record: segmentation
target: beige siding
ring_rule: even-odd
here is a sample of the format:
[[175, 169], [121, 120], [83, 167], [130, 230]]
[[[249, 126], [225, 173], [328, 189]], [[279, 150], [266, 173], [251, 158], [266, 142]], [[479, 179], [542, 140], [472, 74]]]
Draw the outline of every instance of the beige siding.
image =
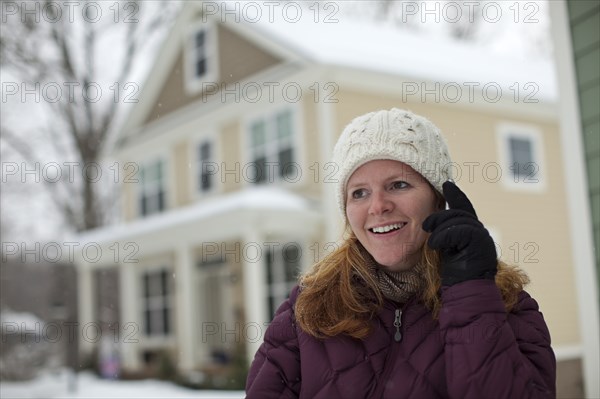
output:
[[123, 214], [123, 219], [126, 221], [130, 221], [136, 218], [137, 206], [136, 202], [139, 183], [131, 182], [131, 180], [139, 179], [139, 173], [131, 176], [131, 169], [124, 168], [121, 171], [124, 177], [123, 182], [121, 185], [122, 210]]
[[227, 193], [241, 188], [243, 184], [241, 169], [242, 169], [241, 160], [242, 151], [240, 142], [241, 140], [241, 128], [238, 120], [222, 127], [221, 133], [221, 157], [222, 161], [220, 165], [219, 181], [216, 183], [222, 185], [222, 192]]
[[184, 69], [184, 62], [183, 51], [181, 50], [177, 57], [174, 65], [164, 83], [157, 100], [142, 125], [144, 125], [156, 120], [180, 107], [184, 106], [193, 100], [186, 95], [184, 88], [184, 78], [185, 74]]
[[[219, 24], [217, 28], [217, 35], [219, 75], [216, 83], [220, 85], [224, 84], [228, 88], [233, 88], [235, 83], [247, 78], [280, 62], [280, 59], [265, 51], [253, 43], [241, 37], [229, 29]], [[175, 63], [172, 69], [163, 85], [157, 100], [143, 124], [147, 124], [158, 119], [163, 116], [202, 98], [203, 93], [199, 92], [193, 95], [187, 95], [185, 87], [185, 56], [183, 50], [184, 46], [181, 42], [182, 48], [177, 56]]]
[[[440, 104], [416, 103], [404, 104], [397, 98], [341, 90], [339, 94], [340, 102], [336, 113], [339, 133], [351, 119], [366, 112], [393, 107], [407, 108], [432, 120], [444, 133], [448, 140], [453, 160], [460, 166], [463, 175], [456, 181], [468, 194], [485, 224], [500, 233], [502, 257], [507, 263], [517, 263], [528, 273], [532, 280], [528, 290], [538, 301], [550, 328], [554, 346], [579, 343], [578, 315], [572, 310], [577, 308], [569, 242], [566, 200], [563, 192], [564, 184], [558, 127], [555, 122], [542, 123], [503, 115], [479, 112]], [[492, 162], [500, 165], [496, 128], [500, 122], [520, 123], [537, 126], [542, 131], [545, 166], [546, 190], [540, 193], [508, 191], [499, 181], [494, 181], [497, 168], [492, 165], [484, 174], [484, 166]], [[472, 179], [469, 175], [468, 162], [478, 162], [473, 168]], [[510, 171], [501, 169], [503, 174]]]
[[189, 141], [184, 141], [177, 143], [174, 149], [174, 162], [175, 176], [173, 189], [175, 190], [175, 208], [189, 204], [192, 200], [191, 195], [194, 189], [192, 175], [195, 171], [195, 166], [193, 162], [190, 158], [190, 153], [189, 146], [192, 145]]
[[309, 95], [302, 98], [303, 131], [297, 133], [302, 135], [302, 141], [301, 145], [304, 149], [304, 164], [300, 164], [304, 183], [303, 185], [296, 184], [294, 189], [311, 198], [318, 199], [321, 193], [321, 187], [319, 183], [323, 179], [318, 176], [316, 171], [322, 171], [322, 166], [320, 169], [320, 139], [319, 124], [317, 118], [317, 110], [318, 104], [314, 102], [313, 97]]
[[279, 58], [265, 51], [253, 43], [240, 36], [224, 26], [219, 25], [218, 31], [219, 49], [219, 72], [220, 80], [228, 85], [242, 80], [256, 73], [273, 66], [281, 61]]

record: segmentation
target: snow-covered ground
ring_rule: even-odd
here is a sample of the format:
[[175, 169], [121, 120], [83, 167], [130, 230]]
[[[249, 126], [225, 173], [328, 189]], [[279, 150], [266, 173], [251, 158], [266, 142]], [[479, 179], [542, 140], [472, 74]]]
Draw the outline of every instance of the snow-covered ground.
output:
[[42, 398], [46, 399], [59, 398], [96, 398], [100, 399], [113, 398], [205, 398], [213, 398], [217, 399], [230, 398], [244, 398], [244, 391], [236, 391], [198, 390], [187, 389], [168, 382], [156, 380], [126, 381], [100, 379], [91, 373], [85, 372], [78, 374], [76, 381], [76, 389], [69, 391], [69, 374], [65, 372], [55, 374], [48, 373], [32, 381], [24, 382], [10, 382], [0, 381], [0, 398], [4, 399], [23, 398]]

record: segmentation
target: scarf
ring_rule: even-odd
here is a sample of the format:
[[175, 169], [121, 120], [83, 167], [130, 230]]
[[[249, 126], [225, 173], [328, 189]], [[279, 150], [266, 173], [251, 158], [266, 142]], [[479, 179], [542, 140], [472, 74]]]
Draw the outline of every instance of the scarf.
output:
[[405, 303], [415, 294], [420, 291], [423, 285], [423, 273], [425, 268], [422, 264], [418, 263], [409, 270], [398, 272], [387, 271], [370, 257], [368, 268], [371, 274], [377, 283], [384, 297], [397, 302]]

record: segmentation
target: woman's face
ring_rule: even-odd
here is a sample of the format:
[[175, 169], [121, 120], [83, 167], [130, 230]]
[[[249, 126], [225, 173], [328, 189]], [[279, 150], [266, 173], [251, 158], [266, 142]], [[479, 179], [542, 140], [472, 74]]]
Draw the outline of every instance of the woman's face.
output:
[[379, 264], [386, 267], [390, 271], [402, 271], [412, 268], [420, 258], [421, 249], [429, 235], [422, 229], [422, 221], [436, 210], [437, 199], [434, 192], [427, 180], [409, 166], [401, 162], [392, 160], [375, 160], [360, 166], [351, 176], [348, 182], [346, 192], [346, 214], [352, 230], [360, 242]]

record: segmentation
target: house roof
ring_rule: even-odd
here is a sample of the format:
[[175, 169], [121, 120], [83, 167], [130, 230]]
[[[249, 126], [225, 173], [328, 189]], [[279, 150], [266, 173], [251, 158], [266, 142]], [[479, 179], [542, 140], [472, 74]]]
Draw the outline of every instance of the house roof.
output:
[[199, 225], [206, 220], [219, 218], [237, 211], [245, 211], [249, 210], [253, 212], [263, 210], [271, 212], [284, 211], [306, 215], [314, 213], [308, 201], [304, 198], [287, 190], [271, 186], [254, 186], [249, 188], [196, 203], [186, 207], [174, 209], [167, 212], [156, 214], [124, 224], [120, 224], [87, 231], [79, 234], [78, 239], [81, 244], [92, 243], [101, 243], [113, 242], [130, 239], [134, 239], [143, 235], [165, 232], [172, 228], [179, 228], [184, 225]]
[[[459, 86], [466, 95], [473, 89], [480, 90], [488, 84], [492, 90], [499, 85], [505, 97], [530, 95], [535, 101], [555, 102], [558, 96], [556, 78], [552, 62], [548, 60], [521, 60], [495, 54], [488, 48], [443, 37], [430, 38], [405, 29], [358, 20], [348, 17], [340, 18], [334, 23], [316, 22], [307, 15], [294, 23], [285, 18], [268, 18], [268, 10], [263, 10], [263, 17], [256, 22], [249, 21], [248, 16], [230, 15], [210, 15], [207, 19], [217, 21], [284, 59], [299, 64], [320, 64], [395, 76], [409, 80], [414, 79], [415, 83], [428, 82]], [[123, 127], [125, 131], [137, 128], [160, 93], [161, 84], [167, 76], [183, 43], [182, 36], [186, 32], [187, 26], [202, 9], [202, 2], [186, 2], [176, 23], [158, 53], [156, 62], [146, 79], [141, 96], [145, 101], [135, 105]], [[228, 3], [240, 3], [228, 1], [216, 3], [210, 2], [211, 7], [226, 8]], [[238, 15], [243, 8], [237, 7]], [[228, 10], [237, 9], [232, 6]]]
[[504, 90], [516, 90], [515, 83], [518, 83], [521, 96], [533, 92], [534, 86], [528, 90], [523, 86], [531, 81], [539, 90], [534, 97], [553, 102], [557, 97], [557, 86], [553, 65], [550, 60], [518, 59], [513, 56], [501, 56], [493, 52], [489, 46], [478, 45], [445, 37], [432, 38], [419, 33], [387, 25], [377, 25], [371, 22], [347, 18], [339, 18], [337, 23], [316, 23], [310, 18], [303, 18], [294, 24], [279, 18], [270, 22], [265, 18], [254, 24], [245, 23], [263, 32], [266, 38], [273, 38], [284, 43], [287, 48], [295, 49], [306, 58], [317, 63], [352, 68], [401, 76], [410, 79], [443, 83], [454, 82], [461, 84], [465, 82], [481, 85], [478, 88], [490, 83], [497, 83]]

